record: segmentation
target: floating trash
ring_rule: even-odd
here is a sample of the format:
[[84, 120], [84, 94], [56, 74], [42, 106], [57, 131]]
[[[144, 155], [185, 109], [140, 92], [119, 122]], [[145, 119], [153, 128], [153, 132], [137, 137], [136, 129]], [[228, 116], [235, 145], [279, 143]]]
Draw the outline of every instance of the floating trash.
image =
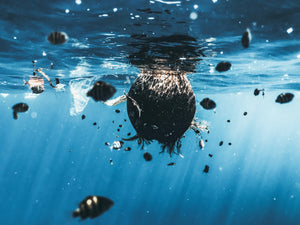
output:
[[260, 91], [259, 89], [255, 89], [254, 92], [255, 97], [256, 96], [259, 95]]
[[209, 109], [207, 110], [214, 109], [216, 107], [216, 103], [212, 100], [208, 98], [204, 98], [200, 103], [200, 105], [205, 109]]
[[13, 117], [14, 119], [18, 119], [18, 113], [22, 112], [26, 112], [29, 108], [29, 106], [25, 103], [19, 103], [17, 104], [16, 104], [12, 107], [13, 111]]
[[281, 94], [277, 97], [277, 98], [275, 102], [280, 103], [280, 104], [287, 103], [291, 101], [292, 101], [292, 100], [294, 96], [294, 94], [290, 93], [283, 93]]
[[167, 166], [171, 166], [175, 165], [175, 162], [170, 162], [172, 163], [168, 163]]
[[115, 111], [116, 113], [120, 113], [120, 110], [116, 109]]
[[102, 81], [97, 81], [94, 85], [92, 89], [88, 91], [87, 96], [92, 97], [96, 102], [98, 101], [102, 101], [104, 102], [111, 98], [115, 93], [116, 91], [116, 89], [111, 85]]
[[264, 89], [256, 89], [258, 88], [255, 89], [253, 94], [256, 96], [258, 96], [260, 93], [261, 91], [263, 96], [264, 96]]
[[246, 116], [247, 114], [247, 112], [244, 112], [243, 115]]
[[84, 200], [80, 202], [79, 207], [74, 211], [73, 212], [73, 217], [81, 217], [81, 219], [91, 218], [92, 219], [99, 216], [110, 209], [113, 206], [114, 202], [110, 199], [105, 197], [99, 196], [93, 196], [89, 195], [91, 196], [87, 196]]
[[213, 157], [213, 155], [211, 154], [209, 154], [209, 157]]
[[252, 37], [250, 30], [251, 29], [246, 29], [246, 30], [243, 34], [242, 38], [241, 39], [242, 46], [245, 48], [248, 48], [250, 44]]
[[131, 147], [127, 147], [123, 150], [127, 151], [131, 151]]
[[222, 72], [227, 71], [231, 68], [231, 63], [226, 61], [221, 61], [223, 62], [218, 63], [216, 67], [215, 68], [218, 72]]
[[219, 144], [219, 146], [222, 146], [223, 145], [223, 141], [220, 141]]
[[118, 150], [121, 148], [123, 148], [121, 147], [125, 144], [124, 143], [123, 141], [114, 141], [112, 147], [113, 149]]
[[203, 150], [204, 150], [205, 144], [202, 138], [199, 142], [200, 149]]
[[48, 41], [52, 44], [54, 45], [63, 44], [67, 41], [68, 37], [66, 33], [57, 31], [50, 33], [48, 37]]
[[87, 117], [83, 114], [82, 116], [81, 116], [82, 121], [83, 120]]
[[207, 165], [205, 165], [205, 167], [203, 171], [204, 173], [208, 173], [209, 171], [209, 166]]
[[146, 152], [145, 152], [143, 156], [146, 161], [151, 161], [152, 159], [152, 155], [150, 153]]

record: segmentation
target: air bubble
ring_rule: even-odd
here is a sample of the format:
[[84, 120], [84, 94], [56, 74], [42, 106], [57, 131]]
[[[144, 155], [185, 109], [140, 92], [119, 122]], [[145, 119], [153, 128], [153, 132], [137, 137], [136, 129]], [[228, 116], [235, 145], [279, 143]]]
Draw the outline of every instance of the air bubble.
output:
[[190, 19], [195, 20], [198, 18], [198, 14], [195, 12], [191, 12], [190, 15]]

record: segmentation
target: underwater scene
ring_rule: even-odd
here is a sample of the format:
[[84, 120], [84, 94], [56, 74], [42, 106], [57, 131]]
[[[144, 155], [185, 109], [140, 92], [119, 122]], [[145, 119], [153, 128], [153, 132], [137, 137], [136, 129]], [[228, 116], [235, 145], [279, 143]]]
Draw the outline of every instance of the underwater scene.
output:
[[0, 225], [69, 225], [74, 224], [141, 225], [300, 225], [300, 100], [300, 1], [218, 0], [70, 0], [36, 1], [1, 0], [0, 24], [2, 32], [0, 38], [0, 189]]

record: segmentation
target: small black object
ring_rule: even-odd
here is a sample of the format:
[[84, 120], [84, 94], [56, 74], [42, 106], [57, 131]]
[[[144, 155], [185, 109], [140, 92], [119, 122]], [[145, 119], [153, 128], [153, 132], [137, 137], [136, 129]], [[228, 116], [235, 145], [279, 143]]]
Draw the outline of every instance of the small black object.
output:
[[175, 165], [175, 162], [173, 162], [169, 163], [166, 165], [171, 166]]
[[19, 103], [17, 104], [16, 104], [12, 107], [13, 111], [13, 117], [14, 119], [18, 119], [18, 113], [21, 112], [26, 112], [29, 108], [29, 106], [25, 103]]
[[231, 68], [231, 63], [226, 61], [221, 61], [223, 62], [218, 63], [216, 67], [215, 68], [218, 72], [222, 72], [227, 71]]
[[131, 135], [130, 131], [128, 134], [127, 132], [127, 136], [130, 136]]
[[205, 109], [209, 109], [207, 110], [214, 109], [216, 107], [216, 103], [212, 100], [208, 98], [204, 98], [200, 103], [200, 105]]
[[255, 89], [254, 92], [255, 97], [256, 96], [259, 95], [260, 91], [259, 89]]
[[131, 147], [127, 147], [123, 150], [127, 151], [131, 151]]
[[222, 146], [223, 145], [223, 141], [220, 141], [219, 144], [219, 146]]
[[128, 120], [124, 119], [124, 123], [125, 122]]
[[275, 102], [280, 103], [280, 104], [287, 103], [291, 101], [292, 101], [292, 100], [294, 96], [294, 94], [290, 93], [281, 93], [277, 98]]
[[90, 218], [92, 219], [98, 216], [99, 216], [110, 209], [113, 205], [114, 203], [111, 199], [101, 196], [95, 196], [89, 195], [91, 196], [87, 196], [84, 200], [80, 202], [79, 207], [74, 211], [73, 212], [73, 217], [81, 217], [83, 220], [89, 217]]
[[115, 93], [116, 91], [115, 87], [105, 82], [101, 81], [97, 81], [94, 85], [92, 89], [88, 91], [87, 96], [92, 97], [96, 102], [98, 101], [102, 101], [104, 102], [111, 98]]
[[117, 129], [118, 133], [120, 130], [121, 129]]
[[152, 159], [152, 155], [150, 153], [146, 152], [145, 152], [143, 156], [146, 161], [151, 161]]
[[122, 126], [120, 123], [119, 127], [121, 128]]
[[95, 122], [92, 124], [95, 126], [98, 124]]
[[241, 39], [242, 46], [245, 48], [248, 48], [250, 44], [251, 40], [251, 33], [249, 29], [247, 29], [243, 34], [243, 35]]
[[244, 112], [243, 115], [246, 116], [247, 114], [247, 112]]
[[205, 167], [203, 171], [204, 173], [208, 173], [209, 171], [209, 166], [207, 165], [205, 165]]
[[84, 114], [83, 114], [81, 117], [83, 121], [86, 117]]
[[56, 84], [56, 85], [60, 84], [60, 82], [59, 78], [55, 78]]
[[205, 142], [208, 142], [207, 138], [206, 140], [205, 138]]
[[226, 121], [229, 123], [232, 121], [228, 120]]
[[213, 155], [211, 154], [209, 154], [209, 157], [213, 157]]
[[63, 44], [67, 41], [68, 38], [66, 34], [67, 33], [56, 31], [51, 33], [50, 33], [48, 37], [48, 41], [52, 44], [54, 45]]
[[116, 109], [115, 111], [116, 113], [120, 113], [120, 110]]
[[109, 146], [111, 144], [109, 142], [105, 142], [105, 145]]
[[233, 144], [230, 142], [227, 144], [230, 146]]

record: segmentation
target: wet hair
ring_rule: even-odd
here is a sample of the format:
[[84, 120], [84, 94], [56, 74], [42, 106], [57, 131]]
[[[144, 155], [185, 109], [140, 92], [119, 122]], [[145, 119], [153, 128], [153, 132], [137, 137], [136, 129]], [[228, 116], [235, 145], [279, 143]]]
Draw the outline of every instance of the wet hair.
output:
[[39, 94], [43, 92], [44, 90], [43, 86], [41, 85], [37, 85], [39, 86], [35, 86], [31, 88], [32, 92], [35, 94]]
[[131, 64], [139, 68], [141, 72], [132, 85], [127, 96], [127, 110], [128, 116], [137, 134], [130, 138], [124, 140], [138, 140], [138, 144], [143, 148], [144, 144], [149, 144], [152, 140], [156, 140], [162, 145], [162, 152], [166, 150], [169, 154], [176, 153], [180, 154], [181, 143], [181, 139], [193, 121], [196, 109], [195, 96], [190, 83], [187, 78], [186, 73], [195, 72], [196, 65], [204, 55], [195, 38], [185, 35], [175, 35], [159, 37], [147, 37], [143, 35], [134, 35], [131, 37], [135, 40], [128, 44], [136, 50], [130, 54], [128, 58]]

